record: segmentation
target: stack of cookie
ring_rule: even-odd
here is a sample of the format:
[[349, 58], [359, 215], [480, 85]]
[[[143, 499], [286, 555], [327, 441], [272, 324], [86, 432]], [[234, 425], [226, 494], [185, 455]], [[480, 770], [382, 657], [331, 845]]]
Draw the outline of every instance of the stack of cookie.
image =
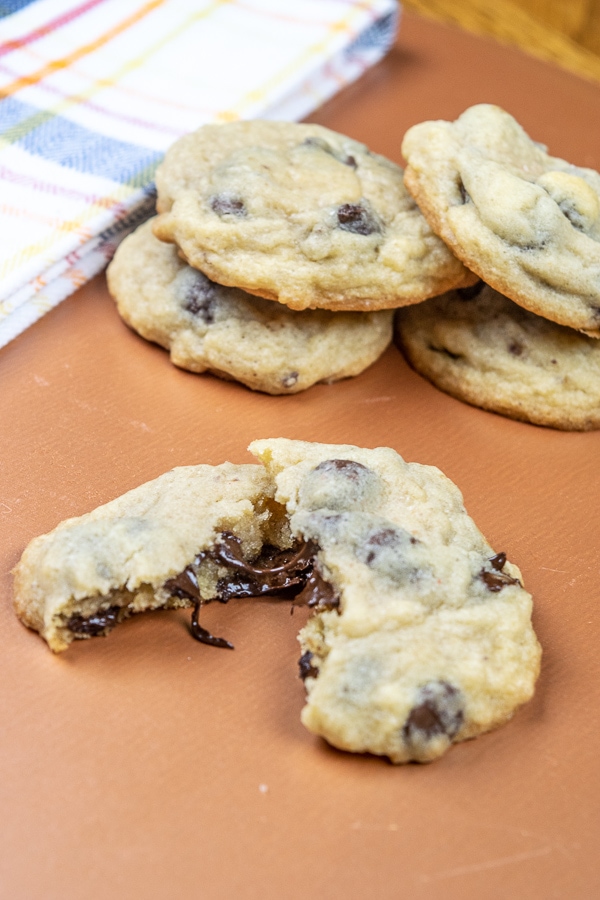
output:
[[600, 174], [549, 156], [545, 147], [531, 140], [516, 121], [497, 106], [481, 105], [469, 109], [455, 122], [425, 122], [410, 129], [401, 148], [408, 163], [404, 181], [433, 230], [482, 282], [466, 290], [452, 291], [397, 315], [397, 328], [400, 344], [413, 367], [443, 390], [469, 403], [529, 422], [569, 430], [590, 430], [600, 426]]
[[402, 169], [359, 143], [317, 125], [259, 121], [206, 126], [174, 143], [157, 172], [158, 215], [123, 242], [108, 270], [109, 287], [124, 320], [144, 337], [169, 349], [173, 363], [195, 372], [209, 371], [271, 394], [295, 393], [321, 381], [333, 381], [360, 373], [379, 357], [391, 340], [393, 310], [475, 282], [476, 278], [433, 232], [404, 186]]

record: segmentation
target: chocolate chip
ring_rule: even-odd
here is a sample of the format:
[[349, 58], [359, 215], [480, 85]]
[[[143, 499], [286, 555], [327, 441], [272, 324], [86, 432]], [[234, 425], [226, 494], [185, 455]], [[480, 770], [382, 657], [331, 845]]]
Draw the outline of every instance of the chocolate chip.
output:
[[355, 157], [351, 155], [346, 155], [341, 161], [346, 165], [354, 169], [356, 169], [358, 165]]
[[480, 280], [474, 285], [464, 288], [460, 288], [456, 290], [456, 293], [461, 300], [465, 301], [469, 301], [476, 298], [482, 291], [485, 286], [484, 282]]
[[364, 474], [371, 471], [364, 465], [355, 461], [346, 459], [333, 459], [324, 461], [317, 465], [313, 471], [318, 472], [327, 472], [334, 471], [343, 473], [344, 477], [354, 482], [358, 482]]
[[502, 571], [506, 562], [506, 554], [502, 552], [489, 559], [489, 563], [494, 571], [490, 571], [484, 568], [481, 569], [479, 575], [490, 592], [498, 592], [508, 585], [517, 585], [521, 586], [521, 582], [517, 579], [510, 576]]
[[286, 388], [290, 388], [294, 386], [298, 381], [299, 376], [299, 372], [294, 371], [285, 376], [282, 380], [282, 385]]
[[312, 651], [306, 651], [300, 658], [298, 663], [299, 667], [299, 677], [304, 681], [307, 677], [316, 678], [320, 671], [311, 663], [313, 656]]
[[522, 356], [524, 350], [523, 346], [520, 342], [516, 341], [512, 341], [508, 347], [509, 352], [513, 355], [518, 356]]
[[340, 229], [356, 234], [365, 236], [380, 232], [381, 228], [370, 211], [364, 205], [347, 203], [340, 206], [337, 211], [337, 217]]
[[86, 617], [77, 614], [70, 617], [66, 624], [67, 627], [72, 633], [77, 634], [91, 636], [97, 636], [104, 633], [108, 629], [112, 628], [118, 623], [118, 616], [121, 608], [118, 606], [113, 606], [103, 610], [98, 611], [90, 617]]
[[189, 267], [183, 271], [178, 279], [178, 292], [183, 308], [198, 318], [206, 324], [211, 324], [214, 320], [215, 308], [217, 304], [217, 286], [202, 273]]
[[500, 552], [494, 556], [489, 559], [491, 566], [498, 571], [502, 571], [507, 561], [507, 557], [505, 552]]
[[421, 744], [441, 735], [446, 735], [450, 740], [457, 734], [462, 725], [464, 717], [461, 694], [458, 689], [444, 680], [428, 682], [419, 689], [416, 701], [408, 716], [403, 729], [404, 740], [409, 744]]
[[375, 472], [358, 462], [346, 459], [330, 459], [320, 463], [305, 477], [300, 490], [300, 503], [307, 509], [313, 510], [323, 508], [334, 510], [348, 510], [364, 504], [375, 497], [380, 487], [380, 481]]
[[585, 216], [583, 216], [572, 200], [566, 199], [557, 204], [562, 213], [577, 230], [584, 232], [588, 231], [589, 223]]
[[420, 543], [416, 538], [407, 531], [390, 523], [379, 527], [371, 528], [357, 548], [356, 553], [359, 560], [370, 567], [379, 575], [389, 578], [398, 584], [414, 581], [419, 577], [420, 567], [412, 552], [413, 548]]
[[211, 197], [209, 202], [212, 210], [220, 216], [227, 215], [232, 215], [238, 217], [244, 217], [248, 214], [243, 200], [231, 194], [222, 193]]

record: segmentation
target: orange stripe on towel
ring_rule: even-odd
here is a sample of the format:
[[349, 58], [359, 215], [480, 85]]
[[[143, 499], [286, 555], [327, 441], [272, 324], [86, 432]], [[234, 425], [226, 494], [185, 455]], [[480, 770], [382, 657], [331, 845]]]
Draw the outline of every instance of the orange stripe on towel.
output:
[[126, 30], [153, 10], [163, 4], [166, 0], [149, 0], [143, 7], [126, 19], [99, 37], [94, 41], [79, 48], [63, 58], [52, 61], [35, 72], [17, 79], [0, 89], [0, 97], [7, 97], [26, 87], [37, 83], [52, 73], [66, 68], [77, 60], [93, 52], [121, 33]]

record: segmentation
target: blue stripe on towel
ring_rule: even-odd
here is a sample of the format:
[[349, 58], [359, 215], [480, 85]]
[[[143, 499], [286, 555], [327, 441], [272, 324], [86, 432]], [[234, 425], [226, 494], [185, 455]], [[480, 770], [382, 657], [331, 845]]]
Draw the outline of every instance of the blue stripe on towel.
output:
[[119, 183], [142, 184], [152, 180], [153, 171], [162, 157], [160, 152], [105, 136], [64, 118], [34, 107], [12, 98], [7, 98], [0, 106], [0, 117], [4, 138], [32, 154], [43, 158], [67, 168], [105, 178]]
[[6, 17], [18, 11], [36, 1], [34, 0], [0, 0], [0, 18]]

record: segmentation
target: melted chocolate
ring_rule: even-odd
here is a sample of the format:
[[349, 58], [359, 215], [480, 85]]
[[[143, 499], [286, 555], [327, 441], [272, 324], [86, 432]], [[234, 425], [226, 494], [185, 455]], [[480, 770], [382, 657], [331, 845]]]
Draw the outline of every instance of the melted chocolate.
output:
[[188, 286], [183, 299], [183, 307], [206, 324], [212, 324], [214, 321], [214, 312], [216, 304], [215, 287], [202, 273], [197, 273], [194, 279]]
[[218, 581], [216, 601], [225, 603], [234, 598], [258, 597], [272, 594], [288, 596], [298, 595], [299, 602], [318, 609], [333, 609], [339, 605], [339, 600], [332, 588], [314, 569], [314, 558], [318, 548], [313, 542], [306, 541], [297, 549], [281, 550], [270, 545], [264, 546], [258, 559], [253, 565], [243, 558], [240, 539], [230, 532], [223, 532], [218, 543], [210, 550], [199, 553], [192, 564], [174, 578], [167, 581], [164, 586], [171, 595], [193, 600], [195, 604], [192, 620], [191, 631], [194, 638], [209, 645], [233, 649], [233, 645], [224, 639], [213, 636], [199, 624], [199, 614], [202, 603], [195, 569], [204, 559], [209, 558], [233, 571]]
[[317, 678], [319, 671], [312, 663], [313, 655], [311, 651], [306, 651], [300, 658], [298, 662], [299, 668], [299, 676], [303, 681], [308, 677]]
[[335, 609], [339, 607], [339, 597], [335, 592], [333, 586], [328, 582], [324, 580], [317, 570], [313, 568], [310, 573], [302, 590], [295, 599], [296, 605], [305, 605], [318, 611]]
[[105, 630], [114, 627], [117, 623], [120, 610], [120, 606], [113, 606], [98, 612], [87, 618], [77, 614], [70, 617], [66, 624], [67, 627], [72, 633], [81, 635], [96, 636], [103, 634]]
[[491, 566], [494, 571], [490, 571], [482, 568], [480, 572], [480, 577], [491, 592], [497, 592], [507, 585], [517, 585], [521, 586], [519, 579], [514, 578], [502, 571], [507, 560], [505, 552], [501, 552], [493, 557], [489, 560]]

